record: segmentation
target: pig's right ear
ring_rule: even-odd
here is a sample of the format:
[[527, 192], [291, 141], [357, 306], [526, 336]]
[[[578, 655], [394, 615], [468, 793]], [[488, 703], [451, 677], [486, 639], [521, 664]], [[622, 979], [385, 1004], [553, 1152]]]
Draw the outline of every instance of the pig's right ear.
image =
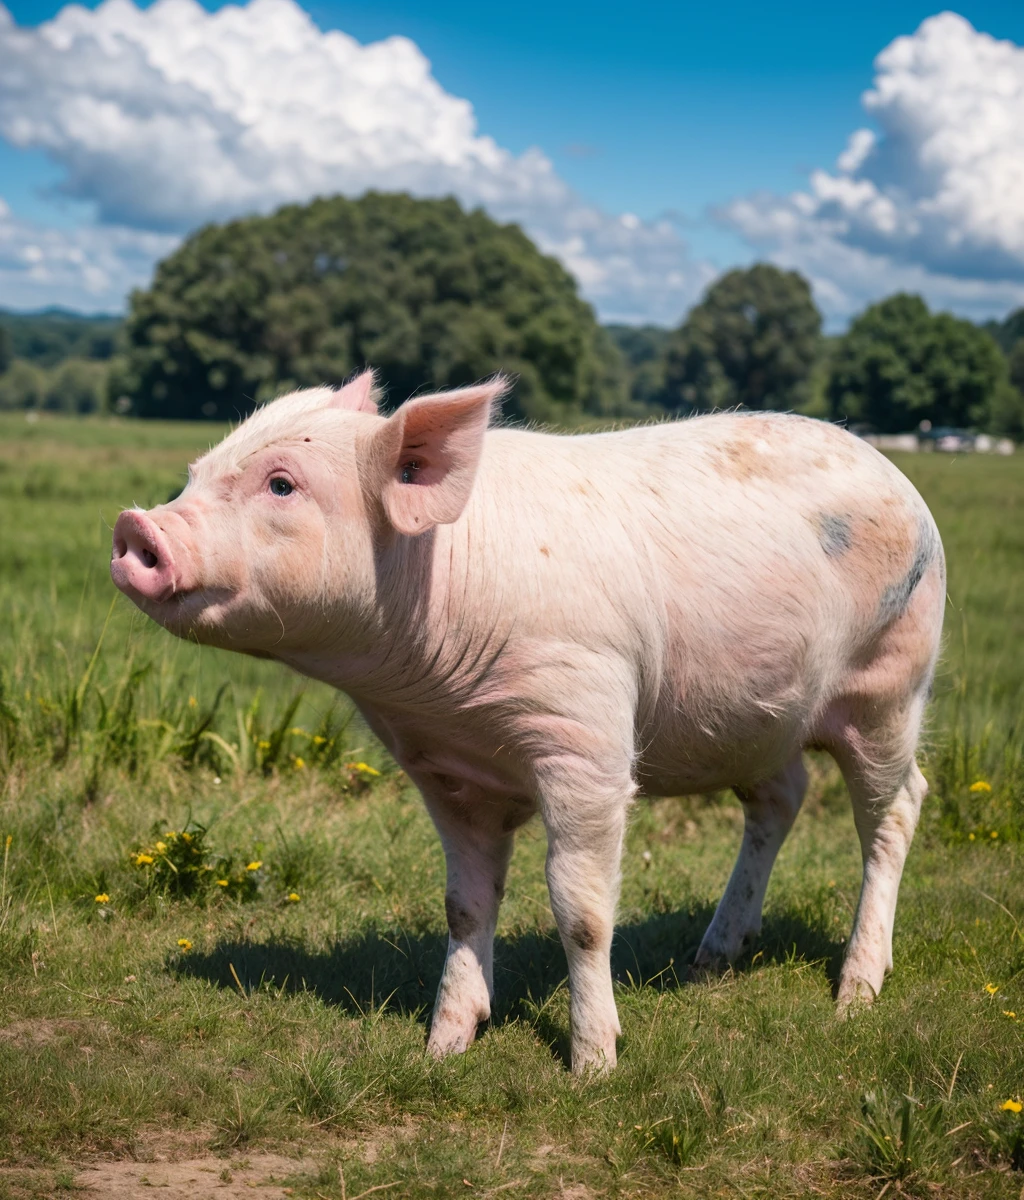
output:
[[399, 533], [415, 536], [436, 526], [456, 521], [464, 509], [471, 492], [493, 406], [508, 386], [508, 380], [498, 377], [483, 384], [412, 399], [399, 408], [372, 438], [373, 477], [387, 518]]

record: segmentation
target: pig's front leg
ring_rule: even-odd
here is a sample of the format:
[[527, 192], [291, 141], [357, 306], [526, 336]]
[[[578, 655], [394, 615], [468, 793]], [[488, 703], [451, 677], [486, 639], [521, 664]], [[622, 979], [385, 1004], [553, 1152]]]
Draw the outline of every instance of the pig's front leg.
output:
[[511, 801], [465, 796], [417, 779], [444, 847], [447, 869], [445, 904], [449, 933], [448, 951], [432, 1018], [427, 1050], [437, 1057], [465, 1050], [474, 1040], [479, 1025], [489, 1018], [493, 988], [493, 938], [514, 838], [512, 831], [528, 813]]
[[635, 788], [627, 769], [612, 773], [597, 770], [589, 763], [562, 763], [556, 779], [546, 779], [543, 790], [543, 815], [549, 840], [546, 869], [551, 905], [567, 958], [570, 988], [571, 1062], [573, 1073], [605, 1072], [616, 1066], [616, 1038], [621, 1033], [612, 988], [610, 953], [619, 888], [622, 845], [628, 807]]

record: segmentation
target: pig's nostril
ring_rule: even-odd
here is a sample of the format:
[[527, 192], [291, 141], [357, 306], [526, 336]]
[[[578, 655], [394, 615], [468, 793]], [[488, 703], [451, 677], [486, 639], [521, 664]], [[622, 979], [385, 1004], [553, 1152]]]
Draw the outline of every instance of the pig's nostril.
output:
[[155, 568], [158, 564], [158, 558], [149, 548], [143, 548], [140, 556], [144, 564], [148, 568]]
[[113, 558], [118, 559], [123, 558], [127, 552], [127, 544], [122, 538], [115, 538], [113, 544]]

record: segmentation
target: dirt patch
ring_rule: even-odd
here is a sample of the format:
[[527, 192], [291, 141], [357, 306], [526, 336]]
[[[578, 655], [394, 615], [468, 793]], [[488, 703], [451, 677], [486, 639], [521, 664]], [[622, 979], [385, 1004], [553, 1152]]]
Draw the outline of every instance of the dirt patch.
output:
[[70, 1019], [56, 1018], [35, 1018], [16, 1021], [0, 1029], [0, 1042], [10, 1042], [22, 1045], [44, 1046], [65, 1038], [86, 1039], [105, 1035], [109, 1027], [104, 1022], [88, 1022]]
[[75, 1179], [76, 1196], [91, 1200], [152, 1200], [156, 1188], [162, 1200], [193, 1200], [200, 1196], [213, 1196], [227, 1200], [241, 1200], [252, 1197], [255, 1190], [267, 1200], [277, 1200], [293, 1194], [284, 1181], [299, 1172], [311, 1170], [311, 1163], [271, 1154], [255, 1154], [235, 1159], [223, 1159], [210, 1155], [174, 1162], [155, 1162], [145, 1163], [130, 1161], [94, 1164], [77, 1172]]

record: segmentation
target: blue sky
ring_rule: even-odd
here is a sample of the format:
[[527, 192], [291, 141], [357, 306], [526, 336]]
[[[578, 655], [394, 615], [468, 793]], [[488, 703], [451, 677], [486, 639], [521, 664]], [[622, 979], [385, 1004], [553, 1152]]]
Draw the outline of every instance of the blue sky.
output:
[[[873, 57], [899, 34], [911, 34], [943, 5], [900, 0], [854, 4], [789, 3], [782, 7], [743, 0], [702, 3], [613, 5], [573, 3], [308, 4], [307, 9], [322, 28], [341, 28], [365, 42], [400, 33], [415, 39], [431, 61], [439, 81], [450, 91], [472, 100], [482, 129], [515, 152], [541, 145], [571, 184], [611, 211], [630, 210], [647, 217], [676, 208], [695, 218], [709, 205], [754, 189], [784, 190], [799, 186], [811, 166], [831, 162], [841, 150], [848, 131], [863, 121], [859, 96], [871, 83]], [[983, 31], [1024, 44], [1024, 3], [1016, 2], [959, 4], [954, 9]], [[566, 149], [583, 146], [600, 152], [583, 158]]]
[[[967, 141], [990, 76], [992, 54], [1002, 55], [1020, 88], [1009, 98], [1008, 122], [1019, 125], [1024, 72], [1024, 4], [983, 2], [956, 6], [973, 30], [936, 26], [919, 68], [888, 70], [895, 96], [866, 113], [861, 98], [876, 78], [875, 56], [943, 10], [925, 3], [788, 4], [782, 12], [758, 3], [597, 5], [522, 3], [504, 6], [456, 2], [359, 4], [316, 1], [303, 6], [319, 31], [340, 30], [366, 45], [397, 35], [412, 41], [427, 58], [443, 94], [472, 104], [478, 134], [492, 139], [513, 160], [538, 147], [551, 175], [586, 208], [610, 217], [631, 213], [660, 230], [634, 249], [596, 234], [574, 251], [579, 219], [554, 215], [549, 195], [539, 216], [526, 201], [484, 200], [498, 217], [520, 219], [544, 246], [564, 259], [603, 315], [633, 320], [676, 320], [718, 270], [765, 256], [808, 272], [833, 324], [877, 294], [905, 285], [923, 291], [936, 304], [983, 316], [1024, 302], [1024, 241], [963, 191], [973, 163], [943, 162], [945, 184], [929, 195], [935, 127], [916, 136], [915, 79], [945, 95], [944, 70], [965, 100], [941, 118]], [[122, 190], [160, 186], [132, 156], [74, 143], [82, 131], [24, 134], [24, 110], [41, 130], [51, 118], [43, 86], [5, 89], [3, 35], [0, 27], [0, 193], [17, 228], [0, 242], [0, 303], [62, 302], [109, 306], [121, 282], [144, 269], [145, 259], [197, 220], [232, 215], [222, 196], [205, 207], [183, 203], [180, 214], [139, 200], [122, 212], [99, 175], [123, 172]], [[19, 281], [14, 263], [19, 235], [59, 258], [68, 237], [105, 264], [108, 287], [75, 284], [67, 264]], [[445, 175], [397, 174], [386, 164], [314, 177], [345, 190], [412, 179], [414, 191], [446, 190]], [[46, 0], [13, 0], [7, 6], [15, 24], [27, 33], [62, 10]], [[863, 161], [837, 174], [835, 162], [856, 129], [873, 129], [877, 138]], [[1012, 179], [1018, 144], [991, 153], [993, 180]], [[279, 189], [238, 199], [239, 212], [271, 207], [285, 194]], [[650, 278], [651, 302], [642, 295], [657, 261], [673, 257], [674, 284]], [[505, 184], [452, 184], [468, 204]], [[6, 50], [23, 61], [43, 53], [38, 39]], [[910, 189], [891, 163], [902, 154], [915, 178]], [[49, 99], [54, 113], [70, 108], [67, 88]], [[815, 170], [830, 173], [839, 183], [808, 184]], [[811, 204], [794, 210], [788, 198], [802, 191]], [[517, 167], [497, 171], [513, 191]], [[963, 46], [971, 63], [966, 77], [958, 62]], [[954, 212], [935, 230], [934, 210]], [[975, 261], [961, 250], [966, 233]], [[842, 260], [828, 279], [829, 258]], [[1001, 51], [993, 38], [1016, 44]], [[622, 265], [633, 253], [636, 270]]]

